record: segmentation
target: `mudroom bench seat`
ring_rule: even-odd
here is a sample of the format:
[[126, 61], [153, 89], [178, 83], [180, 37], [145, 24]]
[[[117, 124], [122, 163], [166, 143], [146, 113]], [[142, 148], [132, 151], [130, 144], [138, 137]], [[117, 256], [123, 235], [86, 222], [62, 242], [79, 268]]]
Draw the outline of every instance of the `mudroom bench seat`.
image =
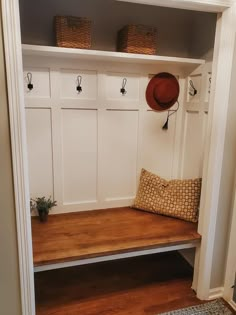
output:
[[197, 232], [197, 224], [163, 216], [132, 209], [128, 207], [105, 209], [71, 213], [51, 215], [46, 223], [40, 223], [37, 217], [32, 218], [33, 255], [35, 272], [91, 263], [155, 253], [195, 247], [199, 245], [201, 237]]

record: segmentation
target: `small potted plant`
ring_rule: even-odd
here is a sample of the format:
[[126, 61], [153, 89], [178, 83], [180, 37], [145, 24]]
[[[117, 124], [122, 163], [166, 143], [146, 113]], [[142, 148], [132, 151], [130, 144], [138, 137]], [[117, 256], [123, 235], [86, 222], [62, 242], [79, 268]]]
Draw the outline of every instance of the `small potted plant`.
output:
[[45, 197], [39, 197], [35, 199], [31, 199], [30, 205], [31, 203], [31, 209], [37, 209], [39, 217], [41, 222], [46, 222], [48, 217], [49, 211], [51, 208], [57, 205], [57, 202], [52, 200], [50, 196], [47, 200]]

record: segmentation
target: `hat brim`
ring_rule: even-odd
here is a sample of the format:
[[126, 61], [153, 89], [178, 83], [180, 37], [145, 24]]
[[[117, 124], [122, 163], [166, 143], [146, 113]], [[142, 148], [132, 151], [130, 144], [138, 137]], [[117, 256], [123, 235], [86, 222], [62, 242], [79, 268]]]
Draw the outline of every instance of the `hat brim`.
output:
[[[163, 73], [165, 72], [155, 75], [149, 82], [146, 91], [146, 99], [147, 103], [153, 110], [158, 111], [165, 111], [172, 107], [177, 101], [179, 96], [179, 85], [178, 81], [175, 76], [169, 73]], [[164, 80], [162, 79], [167, 80], [172, 83], [171, 84], [175, 92], [175, 94], [171, 100], [167, 103], [160, 103], [154, 96], [154, 90], [158, 85], [160, 82], [160, 80]]]

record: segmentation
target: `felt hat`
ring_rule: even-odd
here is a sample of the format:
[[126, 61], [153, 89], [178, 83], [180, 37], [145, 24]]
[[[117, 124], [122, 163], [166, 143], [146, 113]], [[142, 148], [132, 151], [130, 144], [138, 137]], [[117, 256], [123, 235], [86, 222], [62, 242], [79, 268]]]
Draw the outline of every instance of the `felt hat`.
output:
[[179, 93], [180, 87], [179, 89], [179, 84], [176, 78], [176, 77], [171, 74], [166, 72], [161, 72], [163, 73], [159, 73], [152, 78], [149, 82], [146, 91], [146, 100], [148, 105], [154, 110], [159, 111], [163, 111], [167, 110], [175, 104], [178, 99]]

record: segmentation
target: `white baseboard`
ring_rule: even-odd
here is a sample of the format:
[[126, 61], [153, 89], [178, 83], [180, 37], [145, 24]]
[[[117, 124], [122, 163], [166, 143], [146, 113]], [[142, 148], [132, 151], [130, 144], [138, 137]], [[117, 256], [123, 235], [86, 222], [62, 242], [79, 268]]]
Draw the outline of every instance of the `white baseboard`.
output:
[[236, 303], [235, 302], [231, 300], [232, 301], [228, 302], [231, 307], [236, 311]]
[[211, 300], [223, 297], [224, 287], [217, 287], [219, 288], [210, 289], [209, 297], [208, 300]]

